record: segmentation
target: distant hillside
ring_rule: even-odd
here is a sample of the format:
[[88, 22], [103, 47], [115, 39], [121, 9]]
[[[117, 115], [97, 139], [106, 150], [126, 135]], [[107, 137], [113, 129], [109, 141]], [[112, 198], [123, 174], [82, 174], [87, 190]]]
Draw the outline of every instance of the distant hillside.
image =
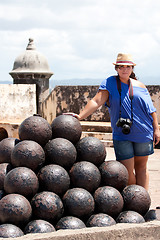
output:
[[78, 85], [76, 86], [81, 85], [99, 85], [103, 79], [91, 79], [85, 78], [87, 79], [75, 79], [59, 80], [50, 80], [50, 88], [54, 88], [55, 86], [66, 85], [70, 86], [75, 85], [73, 86]]
[[[103, 81], [103, 79], [92, 79], [86, 78], [84, 79], [75, 79], [59, 80], [55, 80], [51, 79], [50, 82], [50, 89], [52, 89], [56, 86], [65, 85], [71, 86], [72, 85], [100, 85], [101, 81]], [[138, 79], [146, 85], [160, 85], [160, 77], [151, 77], [147, 76], [149, 77], [145, 77], [142, 79]]]
[[0, 84], [13, 84], [13, 81], [0, 81]]
[[152, 77], [148, 76], [146, 78], [145, 76], [142, 80], [138, 79], [141, 81], [146, 85], [160, 85], [160, 77], [154, 77], [150, 76]]

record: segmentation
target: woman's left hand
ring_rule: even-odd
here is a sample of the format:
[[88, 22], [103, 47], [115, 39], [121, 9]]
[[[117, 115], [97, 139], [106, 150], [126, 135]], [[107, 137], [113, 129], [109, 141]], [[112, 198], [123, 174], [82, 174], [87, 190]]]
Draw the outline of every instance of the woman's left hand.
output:
[[160, 141], [160, 130], [158, 129], [157, 128], [154, 132], [153, 137], [153, 139], [156, 146]]
[[63, 115], [69, 115], [78, 119], [79, 120], [80, 120], [80, 116], [78, 114], [71, 112], [66, 112], [68, 113], [63, 113]]

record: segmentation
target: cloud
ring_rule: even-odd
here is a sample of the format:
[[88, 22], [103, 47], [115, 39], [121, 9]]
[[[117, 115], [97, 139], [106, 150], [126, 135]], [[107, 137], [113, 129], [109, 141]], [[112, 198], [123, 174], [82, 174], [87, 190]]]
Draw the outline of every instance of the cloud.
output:
[[29, 37], [33, 37], [38, 51], [45, 55], [48, 60], [51, 69], [55, 74], [54, 78], [59, 79], [78, 78], [104, 78], [110, 74], [114, 74], [114, 69], [112, 65], [116, 58], [117, 52], [130, 52], [137, 63], [137, 71], [140, 76], [146, 76], [150, 75], [159, 76], [159, 69], [158, 65], [160, 53], [160, 49], [159, 45], [160, 39], [160, 30], [159, 28], [160, 16], [159, 12], [160, 8], [160, 0], [130, 0], [126, 2], [126, 0], [57, 0], [44, 0], [40, 1], [36, 0], [32, 1], [20, 0], [11, 1], [7, 0], [0, 4], [0, 49], [3, 60], [1, 63], [1, 75], [0, 80], [8, 80], [10, 77], [8, 73], [12, 68], [15, 58], [24, 51], [28, 43]]

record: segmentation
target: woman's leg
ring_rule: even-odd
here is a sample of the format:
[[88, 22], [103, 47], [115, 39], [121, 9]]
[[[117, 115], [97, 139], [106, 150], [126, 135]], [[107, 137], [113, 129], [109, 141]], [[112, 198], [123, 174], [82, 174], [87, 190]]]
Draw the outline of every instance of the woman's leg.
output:
[[127, 160], [118, 161], [121, 163], [127, 168], [129, 176], [128, 185], [136, 184], [136, 180], [134, 172], [134, 158], [129, 158], [131, 159], [125, 159]]
[[147, 190], [148, 190], [149, 184], [149, 176], [147, 167], [148, 157], [149, 156], [136, 156], [134, 157], [135, 163], [135, 170], [136, 180], [136, 184], [141, 186], [145, 188]]

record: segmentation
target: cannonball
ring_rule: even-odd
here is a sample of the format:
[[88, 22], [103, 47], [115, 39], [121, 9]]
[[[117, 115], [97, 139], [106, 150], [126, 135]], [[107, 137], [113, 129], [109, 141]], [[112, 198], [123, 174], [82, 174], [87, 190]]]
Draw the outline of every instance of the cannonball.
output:
[[44, 149], [46, 156], [47, 161], [50, 163], [57, 164], [65, 168], [66, 169], [70, 169], [71, 166], [75, 163], [77, 156], [77, 152], [75, 146], [69, 140], [62, 138], [57, 138], [50, 140], [46, 145]]
[[5, 194], [4, 190], [0, 190], [0, 201], [5, 195]]
[[34, 115], [27, 118], [20, 124], [19, 129], [19, 136], [20, 140], [31, 140], [36, 142], [42, 146], [43, 147], [51, 138], [52, 140], [52, 129], [50, 125], [47, 121], [47, 120], [38, 115]]
[[63, 204], [59, 196], [56, 194], [52, 192], [47, 191], [43, 191], [43, 192], [38, 193], [32, 198], [31, 203], [32, 208], [33, 212], [33, 216], [37, 219], [41, 219], [44, 220], [51, 222], [58, 221], [62, 216], [64, 211]]
[[0, 226], [0, 238], [15, 238], [20, 237], [24, 235], [23, 231], [17, 226], [12, 224], [3, 224], [1, 225]]
[[77, 217], [81, 219], [83, 218], [84, 220], [87, 216], [87, 218], [93, 213], [95, 205], [94, 200], [91, 194], [86, 190], [82, 188], [73, 188], [68, 190], [67, 191], [62, 198], [64, 205], [64, 207], [66, 215], [69, 215]]
[[8, 138], [8, 134], [7, 130], [2, 127], [0, 127], [0, 141], [1, 141], [6, 138]]
[[93, 196], [94, 196], [95, 204], [96, 208], [96, 212], [100, 213], [104, 213], [109, 215], [110, 216], [114, 218], [118, 216], [121, 211], [122, 211], [124, 202], [123, 203], [123, 199], [119, 191], [116, 189], [112, 187], [108, 186], [102, 186], [104, 187], [99, 187], [95, 192]]
[[86, 224], [87, 227], [104, 227], [114, 225], [116, 224], [116, 222], [112, 217], [107, 214], [101, 213], [97, 213], [99, 214], [95, 214], [91, 215]]
[[137, 185], [128, 185], [130, 186], [126, 186], [123, 190], [122, 193], [121, 193], [124, 200], [124, 210], [130, 210], [135, 211], [142, 215], [143, 216], [146, 214], [150, 207], [151, 203], [151, 199], [149, 194], [146, 189], [141, 186]]
[[11, 163], [11, 153], [13, 149], [18, 142], [19, 142], [21, 141], [15, 138], [6, 138], [1, 141], [0, 142], [0, 163]]
[[80, 219], [76, 217], [70, 216], [66, 216], [62, 218], [61, 218], [56, 225], [56, 227], [55, 225], [56, 230], [65, 229], [81, 229], [86, 227], [85, 223]]
[[105, 160], [106, 154], [106, 150], [104, 145], [98, 138], [94, 137], [85, 137], [81, 139], [80, 139], [76, 145], [77, 153], [78, 162], [79, 161], [88, 161], [98, 166], [104, 162]]
[[145, 214], [144, 218], [146, 222], [156, 220], [160, 221], [160, 209], [151, 209]]
[[40, 169], [37, 176], [39, 181], [41, 191], [45, 190], [46, 191], [50, 191], [55, 193], [59, 195], [63, 194], [69, 189], [70, 183], [70, 178], [68, 172], [62, 167], [58, 165], [54, 164], [49, 164], [51, 165], [47, 165]]
[[60, 115], [54, 119], [51, 124], [52, 130], [52, 138], [63, 138], [67, 139], [73, 143], [74, 144], [76, 144], [79, 140], [81, 136], [82, 132], [82, 128], [80, 123], [78, 119], [70, 115]]
[[127, 168], [121, 163], [117, 161], [113, 160], [109, 160], [111, 161], [106, 161], [100, 165], [102, 166], [99, 167], [100, 173], [101, 171], [102, 183], [104, 185], [111, 186], [115, 188], [121, 192], [127, 185], [128, 183], [128, 179], [129, 177]]
[[54, 226], [50, 223], [49, 222], [44, 220], [38, 219], [39, 220], [34, 220], [30, 222], [25, 226], [24, 230], [24, 234], [35, 233], [43, 233], [54, 232], [55, 230]]
[[33, 197], [37, 192], [39, 187], [39, 184], [38, 179], [36, 175], [31, 169], [24, 167], [18, 167], [13, 169], [5, 176], [4, 183], [4, 189], [6, 193], [17, 193], [22, 195], [26, 197], [27, 198]]
[[143, 217], [143, 216], [138, 213], [134, 211], [124, 211], [120, 213], [116, 220], [117, 223], [144, 223], [145, 221]]
[[28, 200], [23, 196], [19, 194], [9, 194], [5, 196], [0, 200], [0, 222], [3, 223], [9, 223], [14, 224], [20, 226], [23, 224], [26, 224], [30, 219], [32, 215], [32, 209], [30, 204]]
[[92, 192], [96, 190], [99, 186], [101, 181], [101, 175], [99, 169], [93, 163], [85, 161], [80, 161], [82, 162], [78, 162], [73, 165], [69, 173], [70, 173], [70, 176], [72, 187], [76, 187], [83, 188], [90, 192]]
[[44, 164], [45, 160], [45, 154], [43, 149], [37, 142], [29, 140], [24, 140], [16, 145], [13, 150], [11, 154], [11, 162], [14, 167], [27, 167], [33, 170], [34, 171]]
[[1, 163], [0, 166], [0, 189], [4, 189], [4, 179], [8, 172], [12, 169], [12, 165], [9, 163]]

